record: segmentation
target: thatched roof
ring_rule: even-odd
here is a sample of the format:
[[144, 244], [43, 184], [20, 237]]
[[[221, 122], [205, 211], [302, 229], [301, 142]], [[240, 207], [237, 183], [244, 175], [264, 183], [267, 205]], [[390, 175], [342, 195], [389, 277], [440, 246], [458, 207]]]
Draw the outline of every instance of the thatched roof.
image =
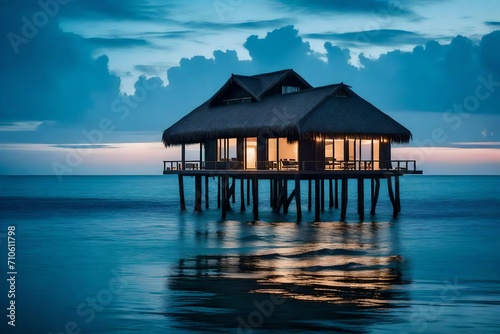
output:
[[[197, 143], [217, 138], [268, 137], [287, 137], [291, 140], [329, 135], [342, 139], [346, 136], [367, 139], [384, 137], [398, 143], [407, 143], [411, 138], [411, 132], [393, 119], [359, 96], [344, 83], [313, 88], [292, 69], [255, 76], [243, 76], [233, 75], [223, 87], [210, 99], [164, 131], [162, 140], [166, 146], [184, 144]], [[218, 103], [237, 91], [238, 97], [248, 96], [252, 102], [227, 105]], [[281, 94], [281, 86], [287, 82], [294, 82], [302, 87], [299, 92]], [[280, 93], [271, 95], [269, 92], [277, 92], [279, 87]]]

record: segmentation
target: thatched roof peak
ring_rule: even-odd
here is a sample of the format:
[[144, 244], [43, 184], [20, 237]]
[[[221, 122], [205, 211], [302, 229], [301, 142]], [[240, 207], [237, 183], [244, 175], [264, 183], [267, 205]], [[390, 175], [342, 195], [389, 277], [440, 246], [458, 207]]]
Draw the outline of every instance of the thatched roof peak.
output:
[[313, 138], [318, 136], [331, 135], [341, 138], [347, 136], [366, 139], [383, 137], [399, 143], [407, 143], [411, 138], [411, 132], [393, 119], [359, 96], [347, 85], [343, 83], [314, 88], [295, 72], [291, 69], [249, 76], [233, 74], [215, 95], [169, 128], [164, 131], [162, 140], [166, 146], [182, 144], [197, 143], [218, 138], [234, 138], [263, 136], [296, 138]]

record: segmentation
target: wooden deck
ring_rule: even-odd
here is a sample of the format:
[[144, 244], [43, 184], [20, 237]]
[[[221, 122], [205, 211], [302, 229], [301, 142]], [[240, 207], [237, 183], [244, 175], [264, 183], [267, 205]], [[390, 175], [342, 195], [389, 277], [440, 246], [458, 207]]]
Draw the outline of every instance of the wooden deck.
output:
[[[195, 177], [195, 211], [202, 211], [202, 198], [204, 192], [205, 202], [205, 209], [209, 209], [209, 183], [211, 179], [216, 179], [217, 185], [217, 206], [222, 212], [222, 219], [226, 219], [227, 214], [231, 209], [231, 202], [236, 203], [237, 191], [236, 182], [239, 182], [240, 202], [240, 210], [245, 212], [245, 207], [252, 202], [252, 209], [254, 220], [258, 220], [259, 208], [259, 180], [269, 180], [270, 184], [269, 200], [274, 212], [282, 211], [285, 215], [293, 200], [296, 205], [297, 222], [301, 220], [302, 216], [301, 191], [301, 181], [307, 181], [307, 209], [311, 210], [314, 202], [315, 221], [319, 221], [321, 213], [325, 208], [325, 201], [327, 196], [330, 208], [341, 208], [340, 218], [343, 222], [346, 217], [349, 179], [357, 182], [357, 192], [358, 212], [361, 222], [364, 218], [364, 197], [365, 181], [370, 180], [370, 197], [371, 203], [370, 214], [375, 214], [376, 207], [378, 200], [381, 180], [386, 180], [390, 200], [393, 207], [393, 215], [395, 219], [401, 210], [400, 191], [400, 176], [408, 174], [422, 174], [422, 170], [417, 170], [415, 161], [390, 161], [397, 168], [372, 170], [360, 169], [325, 169], [321, 170], [273, 169], [199, 169], [194, 162], [164, 162], [164, 175], [178, 175], [180, 208], [186, 210], [184, 187], [184, 177]], [[166, 168], [168, 163], [175, 168]], [[325, 182], [328, 186], [328, 192], [325, 191]], [[190, 169], [181, 169], [181, 165]], [[364, 165], [358, 162], [357, 167]], [[411, 163], [413, 168], [407, 169]], [[289, 192], [289, 187], [294, 189]], [[203, 188], [203, 176], [205, 180]]]

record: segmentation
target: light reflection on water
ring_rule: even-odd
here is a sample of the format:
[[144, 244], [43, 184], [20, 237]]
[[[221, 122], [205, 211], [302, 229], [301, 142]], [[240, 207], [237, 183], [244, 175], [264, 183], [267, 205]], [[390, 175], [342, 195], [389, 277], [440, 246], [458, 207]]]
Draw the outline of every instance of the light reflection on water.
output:
[[[408, 293], [401, 290], [402, 285], [411, 284], [404, 257], [394, 244], [396, 229], [389, 223], [362, 223], [358, 224], [336, 223], [319, 223], [311, 225], [310, 229], [297, 229], [294, 223], [278, 223], [265, 226], [255, 226], [257, 236], [259, 229], [274, 230], [279, 236], [279, 241], [268, 244], [265, 250], [256, 249], [250, 253], [223, 255], [200, 255], [180, 259], [167, 281], [168, 289], [173, 290], [166, 305], [168, 315], [190, 328], [218, 331], [238, 328], [243, 332], [249, 332], [255, 328], [275, 330], [337, 330], [345, 332], [363, 332], [369, 323], [397, 321], [388, 310], [406, 305], [402, 302], [409, 299]], [[218, 237], [232, 239], [230, 227], [223, 233], [214, 233]], [[278, 233], [282, 230], [295, 231], [297, 233]]]

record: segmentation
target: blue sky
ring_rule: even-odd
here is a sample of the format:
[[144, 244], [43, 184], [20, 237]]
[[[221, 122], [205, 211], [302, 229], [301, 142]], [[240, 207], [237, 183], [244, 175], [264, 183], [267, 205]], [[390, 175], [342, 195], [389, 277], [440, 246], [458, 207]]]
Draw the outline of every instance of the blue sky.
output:
[[0, 86], [0, 174], [160, 174], [163, 160], [177, 157], [177, 150], [166, 150], [160, 143], [162, 131], [213, 94], [232, 73], [249, 74], [292, 68], [315, 86], [343, 81], [352, 86], [356, 92], [398, 120], [412, 131], [415, 139], [409, 147], [397, 147], [394, 152], [396, 157], [418, 159], [427, 174], [500, 174], [500, 22], [500, 1], [484, 0], [480, 6], [475, 2], [458, 0], [391, 1], [387, 0], [271, 0], [267, 1], [229, 0], [192, 1], [128, 0], [29, 0], [21, 1], [1, 0], [0, 5]]

